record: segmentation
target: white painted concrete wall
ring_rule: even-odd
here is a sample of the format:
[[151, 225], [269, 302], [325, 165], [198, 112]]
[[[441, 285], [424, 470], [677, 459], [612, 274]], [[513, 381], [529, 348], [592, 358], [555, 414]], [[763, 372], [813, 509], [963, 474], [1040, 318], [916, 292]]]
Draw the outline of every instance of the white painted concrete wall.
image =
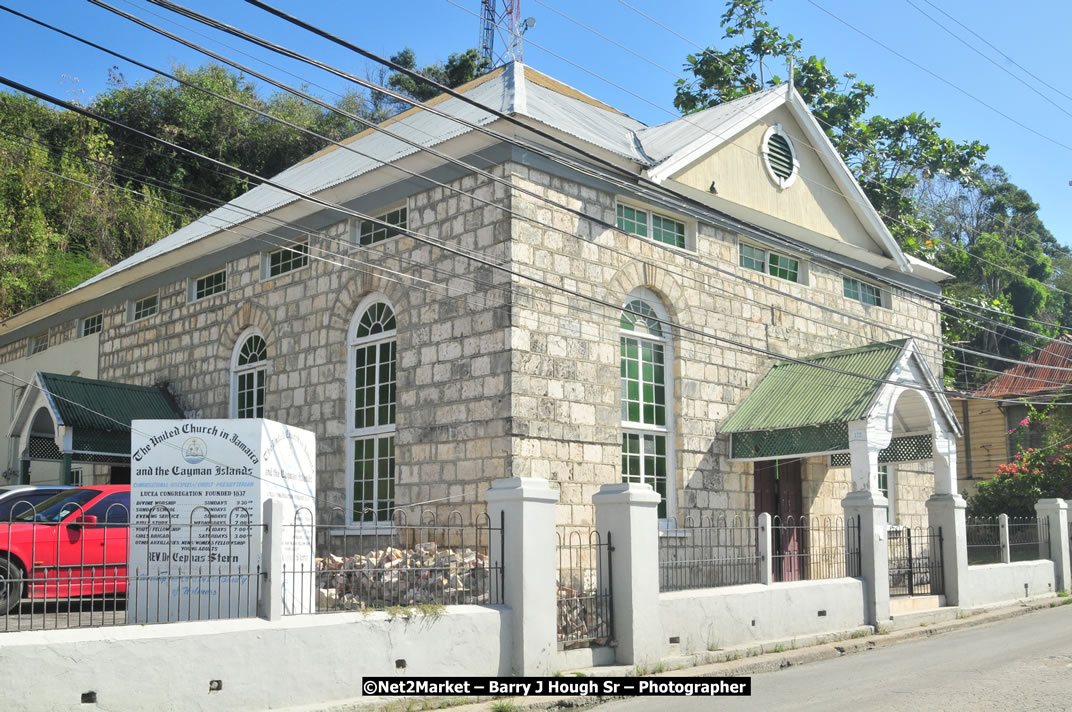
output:
[[[9, 633], [0, 634], [0, 710], [86, 710], [80, 695], [90, 691], [98, 693], [96, 709], [111, 712], [154, 710], [178, 712], [256, 710], [328, 702], [361, 696], [361, 676], [509, 676], [512, 612], [506, 607], [450, 606], [442, 616], [389, 620], [385, 613], [343, 613], [286, 617], [275, 623], [255, 619]], [[211, 680], [221, 680], [222, 691], [209, 692]]]
[[680, 637], [680, 653], [694, 653], [747, 643], [768, 641], [806, 635], [847, 630], [865, 624], [864, 593], [862, 581], [850, 578], [831, 580], [778, 583], [767, 586], [759, 584], [659, 594], [664, 645], [672, 637]]
[[[0, 376], [0, 472], [10, 467], [18, 471], [19, 465], [12, 447], [12, 440], [7, 436], [17, 405], [15, 397], [32, 378], [36, 370], [67, 375], [77, 374], [87, 378], [97, 378], [98, 372], [99, 333], [53, 345], [39, 353], [2, 364]], [[36, 462], [31, 465], [31, 483], [36, 484], [59, 484], [61, 476], [61, 467], [58, 463]], [[86, 484], [90, 484], [90, 468], [82, 466]]]
[[1014, 601], [1026, 597], [1042, 595], [1055, 592], [1054, 562], [1044, 560], [1042, 561], [1016, 562], [1008, 564], [994, 564], [967, 567], [968, 584], [967, 591], [967, 600], [961, 602], [961, 607], [987, 605]]

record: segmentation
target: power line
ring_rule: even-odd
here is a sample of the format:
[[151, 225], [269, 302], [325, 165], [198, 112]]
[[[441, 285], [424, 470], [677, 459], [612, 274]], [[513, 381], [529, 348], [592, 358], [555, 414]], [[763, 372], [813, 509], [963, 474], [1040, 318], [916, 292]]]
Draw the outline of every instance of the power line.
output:
[[[368, 216], [341, 205], [331, 203], [276, 182], [256, 175], [155, 136], [122, 125], [87, 109], [31, 88], [0, 75], [0, 84], [25, 93], [74, 112], [123, 128], [161, 143], [225, 167], [229, 167], [237, 172], [313, 203], [364, 219]], [[915, 385], [907, 386], [903, 383], [869, 376], [774, 352], [770, 350], [706, 332], [701, 329], [680, 324], [668, 324], [671, 328], [756, 353], [785, 362], [800, 364], [819, 370], [862, 379], [886, 385], [895, 385], [933, 394], [947, 394], [944, 389], [934, 389]], [[620, 311], [620, 305], [529, 275], [490, 262], [480, 257], [464, 254], [449, 245], [441, 244], [425, 235], [409, 229], [392, 226], [401, 233], [419, 241], [472, 261], [492, 267], [511, 275], [549, 289], [558, 291], [616, 311]], [[983, 400], [1000, 400], [974, 397]]]
[[1069, 151], [1072, 151], [1072, 147], [1036, 130], [1007, 114], [996, 107], [964, 89], [957, 84], [945, 78], [900, 52], [894, 49], [818, 4], [815, 0], [806, 0], [810, 4], [852, 30], [913, 66], [931, 76], [1009, 121], [1041, 138]]
[[[995, 357], [991, 355], [978, 352], [977, 353], [978, 355], [989, 358], [993, 358]], [[1003, 357], [998, 356], [997, 359], [1009, 360], [1013, 362], [1018, 362], [1013, 359], [1003, 359]], [[139, 20], [135, 20], [140, 24], [146, 25], [147, 26], [151, 28], [153, 26], [150, 26], [146, 24]], [[580, 212], [575, 210], [576, 213], [577, 211], [580, 215], [581, 217], [586, 218], [588, 217], [583, 215], [585, 214], [579, 213]], [[1001, 328], [1008, 328], [1008, 325], [1001, 324], [999, 325], [1003, 327]], [[119, 12], [120, 15], [126, 16], [125, 14], [118, 11], [116, 11], [113, 9], [114, 12]], [[324, 103], [321, 104], [329, 108], [334, 108], [327, 104], [322, 104]], [[964, 348], [958, 348], [958, 352], [959, 351], [965, 352]], [[876, 325], [879, 326], [881, 328], [889, 328], [882, 325]], [[102, 3], [95, 3], [97, 4], [101, 4], [107, 8], [107, 6]], [[978, 318], [979, 318], [978, 315], [974, 315], [974, 314], [971, 316]], [[540, 196], [536, 196], [539, 197], [541, 198], [539, 199], [547, 199]], [[938, 343], [939, 345], [943, 345], [939, 342], [935, 342]], [[903, 285], [899, 285], [897, 286], [902, 286], [902, 288], [904, 288]], [[192, 43], [184, 43], [189, 45]], [[611, 226], [609, 227], [615, 228], [615, 226]], [[191, 46], [195, 46], [196, 48], [196, 44]], [[225, 59], [224, 59], [224, 61], [229, 61]], [[913, 336], [911, 335], [905, 335], [908, 336]], [[174, 35], [172, 35], [173, 37], [174, 39]], [[918, 337], [917, 337], [918, 339], [920, 338]]]

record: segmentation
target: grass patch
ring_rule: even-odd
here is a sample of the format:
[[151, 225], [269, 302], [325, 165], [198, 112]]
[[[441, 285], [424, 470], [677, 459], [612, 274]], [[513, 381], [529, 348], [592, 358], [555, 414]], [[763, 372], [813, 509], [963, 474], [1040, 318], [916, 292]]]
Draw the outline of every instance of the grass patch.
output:
[[506, 700], [500, 700], [493, 703], [490, 709], [494, 712], [519, 712], [521, 708], [519, 705], [512, 701]]

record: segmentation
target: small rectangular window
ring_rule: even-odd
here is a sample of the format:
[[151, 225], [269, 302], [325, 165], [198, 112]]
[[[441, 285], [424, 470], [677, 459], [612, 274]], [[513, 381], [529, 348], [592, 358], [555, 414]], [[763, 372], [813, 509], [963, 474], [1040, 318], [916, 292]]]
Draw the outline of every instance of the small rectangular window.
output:
[[888, 487], [888, 465], [878, 465], [878, 487], [884, 497], [888, 498], [889, 494]]
[[765, 272], [766, 252], [749, 244], [741, 243], [739, 254], [739, 265], [745, 268], [761, 272]]
[[226, 270], [219, 271], [199, 278], [194, 281], [191, 297], [195, 301], [225, 291], [226, 287]]
[[309, 242], [301, 242], [288, 247], [268, 253], [268, 277], [274, 277], [307, 266], [309, 262]]
[[773, 252], [769, 254], [768, 263], [768, 270], [770, 275], [793, 282], [799, 282], [799, 261]]
[[84, 318], [81, 323], [80, 335], [83, 337], [102, 332], [103, 319], [102, 312], [94, 315]]
[[882, 306], [881, 296], [881, 292], [878, 287], [849, 277], [843, 277], [843, 292], [845, 297], [870, 305], [877, 306]]
[[378, 216], [374, 216], [374, 220], [361, 220], [358, 228], [358, 245], [366, 246], [383, 241], [400, 234], [407, 228], [407, 207], [402, 207]]
[[644, 237], [648, 237], [648, 215], [646, 211], [639, 210], [627, 205], [618, 204], [617, 209], [617, 224], [618, 228], [628, 233]]
[[72, 469], [70, 473], [70, 483], [72, 486], [79, 487], [83, 485], [83, 473], [82, 469]]
[[687, 248], [687, 226], [685, 222], [666, 215], [620, 203], [616, 207], [617, 228], [625, 232], [680, 248]]
[[786, 255], [767, 250], [742, 242], [739, 247], [739, 265], [744, 268], [768, 274], [775, 277], [789, 281], [799, 283], [801, 279], [800, 260]]
[[48, 338], [48, 334], [46, 331], [45, 333], [36, 335], [30, 338], [29, 342], [28, 351], [29, 355], [33, 355], [44, 351], [49, 347]]
[[159, 302], [158, 294], [153, 294], [135, 301], [132, 306], [130, 321], [136, 321], [156, 314], [158, 310]]
[[654, 240], [675, 246], [681, 248], [685, 248], [685, 225], [684, 223], [665, 216], [654, 214], [652, 216], [652, 229], [651, 233]]

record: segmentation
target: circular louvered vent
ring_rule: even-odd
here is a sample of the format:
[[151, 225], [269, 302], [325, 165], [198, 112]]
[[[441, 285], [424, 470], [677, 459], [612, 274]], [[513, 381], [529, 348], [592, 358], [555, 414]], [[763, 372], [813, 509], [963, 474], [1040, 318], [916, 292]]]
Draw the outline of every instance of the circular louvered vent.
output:
[[771, 176], [781, 188], [787, 188], [795, 180], [797, 171], [797, 164], [793, 147], [789, 139], [781, 130], [780, 126], [769, 129], [765, 137], [764, 152], [767, 168]]

